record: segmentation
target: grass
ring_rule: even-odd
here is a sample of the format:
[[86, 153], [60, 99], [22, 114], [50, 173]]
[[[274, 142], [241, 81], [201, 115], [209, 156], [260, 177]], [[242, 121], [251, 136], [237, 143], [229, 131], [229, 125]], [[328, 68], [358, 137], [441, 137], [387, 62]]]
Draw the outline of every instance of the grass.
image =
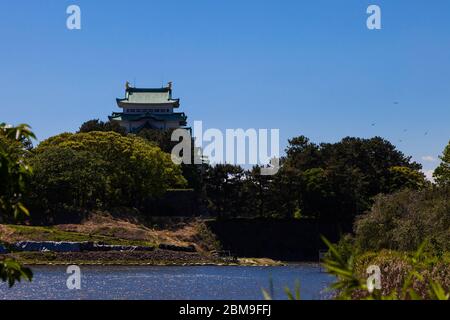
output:
[[[51, 226], [40, 227], [36, 226], [8, 225], [6, 226], [13, 231], [12, 237], [14, 242], [23, 240], [36, 241], [52, 241], [85, 242], [89, 241], [94, 242], [103, 242], [112, 245], [134, 245], [156, 247], [155, 243], [139, 240], [120, 239], [120, 238], [109, 236], [94, 234], [90, 234], [75, 232], [63, 231]], [[12, 242], [9, 238], [6, 242]]]
[[[89, 258], [81, 256], [74, 258], [67, 258], [60, 254], [53, 252], [18, 252], [9, 255], [17, 261], [24, 265], [32, 266], [49, 265], [70, 265], [74, 264], [79, 265], [90, 265], [133, 266], [147, 265], [156, 266], [177, 266], [182, 265], [184, 263], [176, 260], [162, 259], [141, 259], [122, 253], [117, 253], [117, 257], [106, 259], [100, 255], [98, 258]], [[189, 265], [195, 265], [194, 261], [189, 263]], [[197, 264], [201, 266], [201, 263]]]
[[67, 265], [71, 264], [84, 265], [125, 265], [136, 266], [140, 265], [163, 266], [251, 266], [279, 266], [283, 264], [269, 259], [251, 258], [239, 259], [239, 262], [234, 262], [212, 258], [207, 259], [203, 258], [199, 259], [195, 256], [190, 258], [183, 256], [166, 257], [157, 255], [155, 256], [150, 252], [143, 256], [139, 256], [139, 253], [134, 254], [125, 252], [111, 252], [106, 255], [102, 252], [98, 252], [92, 255], [88, 255], [81, 253], [70, 254], [51, 252], [16, 252], [8, 255], [23, 264], [28, 266], [39, 265]]

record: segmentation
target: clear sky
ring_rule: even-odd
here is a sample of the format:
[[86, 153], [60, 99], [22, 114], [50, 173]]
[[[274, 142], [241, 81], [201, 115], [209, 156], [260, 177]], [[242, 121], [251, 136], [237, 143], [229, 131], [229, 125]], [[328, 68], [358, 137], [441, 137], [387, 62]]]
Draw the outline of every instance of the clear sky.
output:
[[[41, 140], [64, 131], [74, 131], [86, 120], [97, 118], [105, 120], [112, 111], [120, 111], [115, 104], [115, 97], [123, 97], [125, 80], [142, 87], [158, 87], [170, 80], [174, 82], [174, 96], [181, 98], [181, 110], [188, 114], [189, 126], [195, 120], [202, 120], [205, 128], [279, 128], [283, 149], [290, 137], [302, 134], [317, 142], [335, 142], [346, 136], [370, 137], [378, 135], [388, 139], [404, 152], [423, 164], [425, 170], [433, 169], [438, 163], [436, 159], [450, 139], [450, 1], [376, 0], [292, 0], [201, 0], [143, 1], [64, 0], [28, 1], [0, 1], [0, 94], [0, 121], [16, 124], [25, 122], [31, 125]], [[80, 5], [82, 13], [82, 29], [69, 31], [66, 27], [66, 8], [72, 4]], [[366, 26], [368, 4], [378, 4], [382, 11], [382, 30], [368, 30]]]

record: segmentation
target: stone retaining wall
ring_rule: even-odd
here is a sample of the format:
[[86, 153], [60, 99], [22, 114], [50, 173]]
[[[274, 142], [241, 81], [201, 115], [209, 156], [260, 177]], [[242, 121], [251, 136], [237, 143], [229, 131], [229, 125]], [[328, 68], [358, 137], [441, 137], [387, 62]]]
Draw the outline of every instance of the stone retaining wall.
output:
[[[156, 249], [154, 247], [146, 246], [113, 245], [93, 242], [69, 242], [39, 241], [21, 241], [12, 245], [12, 248], [17, 251], [26, 252], [72, 252], [95, 251], [118, 251], [122, 252], [143, 251], [152, 251]], [[195, 246], [179, 246], [167, 244], [160, 244], [157, 248], [164, 250], [186, 252], [196, 252]], [[0, 245], [0, 254], [8, 253], [8, 249], [2, 245]]]
[[89, 242], [64, 242], [42, 241], [41, 242], [35, 241], [22, 241], [13, 245], [14, 249], [18, 251], [29, 252], [44, 252], [48, 251], [53, 252], [71, 252], [94, 251], [150, 251], [155, 249], [153, 247], [141, 246], [108, 245], [99, 243]]

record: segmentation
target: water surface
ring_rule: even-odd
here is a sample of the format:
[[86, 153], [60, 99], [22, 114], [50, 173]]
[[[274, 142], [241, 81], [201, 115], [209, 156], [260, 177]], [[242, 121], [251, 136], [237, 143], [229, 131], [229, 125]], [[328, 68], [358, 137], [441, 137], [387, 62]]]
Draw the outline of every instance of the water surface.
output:
[[4, 283], [0, 283], [0, 299], [43, 299], [47, 300], [62, 299], [97, 299], [166, 300], [170, 299], [191, 300], [205, 299], [210, 300], [222, 299], [227, 300], [259, 300], [263, 299], [261, 288], [265, 288], [270, 292], [270, 278], [273, 283], [273, 294], [275, 299], [286, 299], [284, 292], [284, 287], [290, 287], [293, 291], [296, 281], [300, 282], [302, 299], [326, 299], [329, 294], [323, 290], [333, 281], [332, 277], [321, 271], [317, 265], [311, 264], [272, 267], [193, 266], [180, 267], [132, 266], [87, 266], [81, 267], [81, 290], [69, 290], [66, 285], [67, 278], [66, 267], [47, 266], [43, 267], [33, 267], [34, 278], [32, 283], [19, 283], [10, 290]]

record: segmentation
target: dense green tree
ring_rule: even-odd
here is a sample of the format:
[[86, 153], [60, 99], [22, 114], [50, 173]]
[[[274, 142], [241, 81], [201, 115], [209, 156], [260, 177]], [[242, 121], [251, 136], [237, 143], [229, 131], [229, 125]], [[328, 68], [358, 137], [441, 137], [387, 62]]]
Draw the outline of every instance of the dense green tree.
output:
[[288, 140], [288, 146], [286, 150], [286, 163], [283, 165], [303, 170], [309, 169], [322, 166], [322, 162], [321, 151], [319, 146], [315, 144], [310, 142], [308, 138], [304, 136], [299, 136]]
[[[188, 184], [188, 187], [194, 189], [200, 198], [204, 197], [202, 190], [203, 177], [202, 176], [203, 172], [202, 167], [204, 165], [195, 164], [194, 159], [195, 151], [195, 147], [194, 138], [191, 141], [191, 164], [181, 164], [182, 173]], [[142, 138], [155, 144], [163, 150], [164, 152], [171, 153], [175, 145], [179, 144], [179, 141], [172, 141], [172, 136], [174, 129], [165, 130], [144, 128], [137, 133], [137, 137], [138, 136]]]
[[273, 177], [268, 175], [261, 175], [261, 167], [255, 165], [252, 169], [245, 172], [243, 184], [243, 189], [241, 193], [242, 203], [240, 215], [264, 217], [269, 217], [272, 213], [269, 208], [269, 200], [272, 195], [269, 193], [271, 192], [270, 188]]
[[441, 186], [450, 186], [450, 142], [449, 142], [440, 158], [442, 162], [441, 163], [436, 169], [433, 175], [435, 179], [437, 184]]
[[273, 176], [269, 187], [269, 195], [267, 198], [267, 211], [269, 212], [269, 216], [274, 217], [293, 217], [302, 213], [300, 207], [300, 201], [301, 171], [292, 166], [287, 165], [283, 165], [275, 176]]
[[336, 143], [313, 144], [307, 137], [301, 136], [290, 139], [285, 158], [281, 158], [281, 168], [275, 176], [261, 176], [256, 168], [244, 172], [241, 168], [229, 165], [219, 165], [208, 169], [205, 182], [210, 208], [221, 216], [300, 217], [316, 218], [337, 222], [346, 230], [350, 230], [354, 218], [370, 208], [376, 195], [392, 193], [405, 188], [420, 189], [429, 186], [424, 176], [420, 171], [421, 166], [399, 151], [390, 142], [378, 137], [370, 139], [364, 139], [347, 137]]
[[389, 169], [391, 174], [389, 184], [391, 188], [390, 192], [394, 192], [405, 188], [416, 190], [421, 189], [430, 185], [430, 184], [426, 179], [425, 175], [421, 172], [417, 170], [414, 170], [408, 167], [402, 167], [396, 166]]
[[32, 183], [32, 187], [35, 197], [33, 202], [36, 207], [40, 208], [40, 211], [56, 212], [62, 210], [82, 208], [87, 210], [103, 206], [107, 201], [109, 175], [106, 170], [108, 163], [100, 157], [97, 153], [56, 146], [50, 146], [43, 151], [38, 153], [33, 159], [34, 175]]
[[378, 195], [369, 213], [359, 216], [355, 224], [355, 239], [357, 244], [363, 251], [387, 249], [410, 251], [415, 250], [426, 240], [439, 251], [450, 249], [450, 188], [429, 188], [421, 190], [404, 190], [388, 195]]
[[348, 137], [337, 143], [323, 143], [319, 145], [313, 144], [305, 136], [300, 136], [289, 141], [289, 145], [286, 151], [287, 156], [284, 162], [284, 167], [290, 167], [296, 170], [281, 170], [280, 175], [295, 172], [299, 180], [297, 192], [289, 192], [293, 197], [290, 202], [297, 201], [303, 214], [307, 216], [319, 216], [326, 219], [345, 220], [349, 221], [369, 208], [373, 197], [380, 193], [387, 193], [395, 191], [415, 182], [419, 183], [421, 166], [399, 151], [389, 142], [379, 137], [364, 139]]
[[[169, 188], [185, 186], [186, 182], [182, 176], [180, 167], [173, 163], [169, 154], [163, 152], [153, 144], [143, 139], [133, 135], [123, 136], [114, 132], [104, 132], [95, 131], [75, 134], [65, 133], [48, 139], [41, 143], [35, 150], [36, 156], [32, 159], [38, 163], [36, 175], [43, 179], [36, 182], [39, 184], [51, 182], [52, 188], [56, 188], [58, 183], [62, 183], [65, 191], [70, 190], [69, 194], [78, 191], [82, 192], [75, 202], [82, 204], [88, 202], [92, 204], [95, 200], [90, 196], [104, 198], [103, 202], [109, 207], [114, 206], [125, 206], [140, 207], [144, 205], [147, 200], [161, 196]], [[79, 175], [86, 177], [91, 174], [93, 175], [92, 179], [100, 179], [94, 183], [95, 187], [86, 189], [82, 191], [84, 182], [79, 181]], [[61, 154], [62, 149], [71, 149], [74, 160], [70, 158], [70, 150]], [[96, 191], [94, 196], [94, 189], [103, 185], [102, 189]], [[59, 160], [66, 161], [55, 167]], [[46, 190], [44, 185], [41, 189], [37, 186], [36, 190]], [[98, 175], [92, 172], [98, 170]], [[87, 162], [92, 162], [89, 166]]]
[[330, 215], [330, 211], [334, 210], [335, 206], [335, 198], [333, 189], [326, 170], [322, 168], [313, 168], [305, 171], [300, 175], [301, 191], [301, 196], [300, 196], [302, 207], [302, 212], [306, 213], [310, 217], [320, 218], [327, 215]]
[[242, 197], [244, 178], [244, 171], [241, 167], [227, 164], [216, 164], [218, 165], [208, 167], [206, 174], [205, 172], [206, 186], [206, 193], [210, 203], [210, 209], [220, 217], [234, 217], [239, 215], [242, 208]]
[[138, 136], [147, 140], [153, 142], [165, 152], [170, 153], [171, 153], [173, 147], [179, 142], [175, 142], [171, 141], [171, 137], [173, 132], [173, 129], [167, 130], [154, 129], [144, 128], [137, 133]]
[[122, 135], [126, 135], [126, 129], [119, 124], [118, 122], [114, 121], [109, 121], [105, 122], [101, 121], [98, 119], [95, 119], [84, 122], [79, 129], [78, 133], [85, 133], [95, 131], [99, 131], [106, 132], [111, 131], [116, 132]]

